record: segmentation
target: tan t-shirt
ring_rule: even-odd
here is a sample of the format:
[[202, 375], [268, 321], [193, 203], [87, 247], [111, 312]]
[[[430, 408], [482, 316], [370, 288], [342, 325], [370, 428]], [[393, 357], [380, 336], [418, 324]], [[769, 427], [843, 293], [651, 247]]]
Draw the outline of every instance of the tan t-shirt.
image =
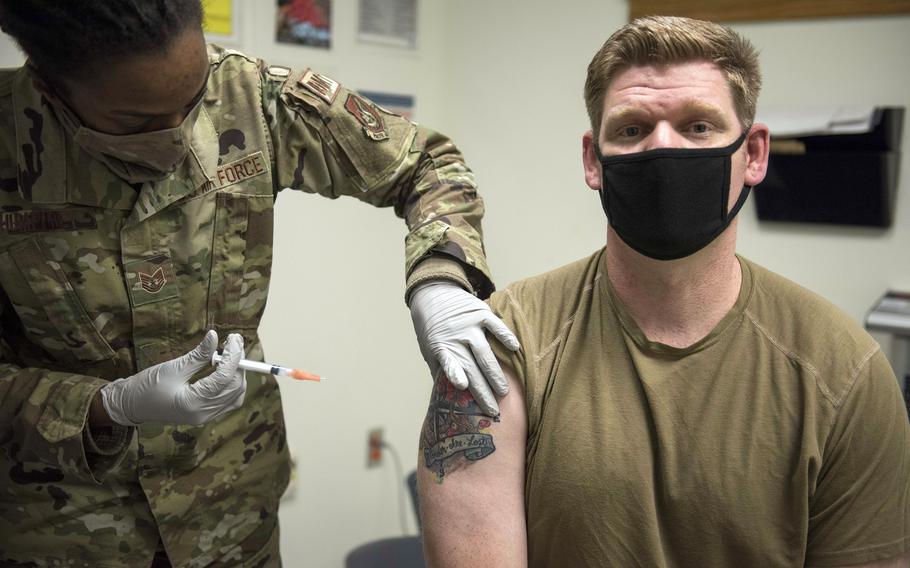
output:
[[553, 567], [617, 566], [782, 567], [846, 565], [893, 557], [910, 548], [910, 425], [893, 371], [872, 338], [828, 301], [742, 258], [743, 288], [733, 309], [706, 338], [683, 350], [648, 341], [610, 288], [602, 251], [562, 268], [512, 285], [490, 298], [491, 307], [517, 333], [523, 349], [518, 353], [498, 352], [525, 387], [528, 422], [526, 498], [530, 566]]

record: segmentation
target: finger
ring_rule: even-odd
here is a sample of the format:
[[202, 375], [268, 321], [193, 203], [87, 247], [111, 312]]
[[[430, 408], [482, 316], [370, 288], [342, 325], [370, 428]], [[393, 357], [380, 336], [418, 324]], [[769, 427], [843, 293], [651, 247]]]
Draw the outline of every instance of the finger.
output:
[[217, 367], [219, 372], [223, 371], [222, 375], [228, 377], [234, 373], [238, 366], [240, 361], [244, 354], [244, 348], [243, 339], [241, 335], [234, 333], [230, 333], [226, 339], [223, 350], [221, 360]]
[[470, 344], [471, 350], [477, 363], [479, 370], [496, 395], [502, 397], [509, 393], [509, 386], [501, 367], [490, 347], [484, 340], [482, 343], [474, 344]]
[[450, 353], [446, 350], [442, 350], [437, 353], [437, 357], [446, 376], [456, 389], [463, 390], [467, 388], [469, 384], [468, 378], [457, 359]]
[[231, 359], [232, 364], [235, 356], [237, 359], [237, 365], [231, 368], [233, 369], [230, 375], [226, 375], [229, 380], [237, 387], [242, 386], [245, 393], [246, 391], [246, 371], [240, 368], [240, 360], [246, 357], [246, 351], [243, 346], [243, 336], [238, 333], [233, 333], [228, 336], [228, 341], [225, 342], [224, 351]]
[[244, 370], [239, 369], [239, 363], [244, 353], [242, 336], [238, 334], [229, 334], [226, 340], [221, 360], [218, 364], [215, 372], [189, 386], [191, 391], [209, 404], [219, 405], [228, 403], [241, 392], [245, 392]]
[[196, 351], [198, 355], [210, 361], [212, 356], [215, 352], [218, 344], [218, 333], [214, 330], [208, 330], [203, 339], [194, 351]]
[[191, 415], [193, 424], [200, 425], [225, 414], [242, 406], [245, 393], [245, 389], [231, 388], [216, 392], [210, 397], [205, 391], [207, 382], [209, 386], [219, 384], [210, 377], [207, 377], [190, 386], [192, 406], [193, 411]]
[[203, 339], [195, 349], [189, 353], [193, 359], [200, 359], [210, 363], [212, 355], [216, 352], [218, 341], [218, 333], [214, 330], [208, 330]]
[[501, 319], [492, 314], [490, 314], [484, 318], [483, 327], [489, 331], [505, 346], [512, 351], [518, 351], [520, 348], [520, 344], [517, 338], [511, 330], [503, 323]]
[[[245, 378], [242, 378], [241, 386], [239, 396], [235, 400], [229, 407], [231, 410], [239, 408], [243, 406], [245, 399], [246, 387], [246, 383]], [[245, 377], [245, 372], [243, 376]]]
[[240, 390], [238, 381], [234, 380], [233, 376], [225, 377], [221, 375], [219, 371], [217, 371], [187, 386], [187, 390], [194, 396], [192, 407], [198, 410], [211, 410], [212, 406], [219, 407], [232, 399], [237, 395]]
[[245, 397], [245, 388], [241, 389], [235, 389], [223, 392], [216, 401], [211, 401], [209, 413], [209, 420], [218, 417], [242, 407]]
[[500, 412], [497, 402], [488, 384], [478, 372], [476, 367], [466, 370], [469, 377], [469, 389], [480, 409], [486, 414], [494, 418], [499, 416]]
[[238, 334], [229, 334], [225, 342], [220, 362], [217, 365], [216, 371], [207, 377], [197, 382], [196, 384], [202, 383], [201, 388], [205, 388], [205, 392], [214, 394], [229, 388], [238, 382], [238, 375], [242, 376], [242, 372], [239, 368], [239, 363], [244, 353], [242, 336]]
[[212, 330], [208, 330], [201, 342], [181, 359], [180, 368], [187, 371], [191, 374], [202, 369], [211, 364], [212, 356], [216, 351], [218, 343], [218, 335], [216, 331]]

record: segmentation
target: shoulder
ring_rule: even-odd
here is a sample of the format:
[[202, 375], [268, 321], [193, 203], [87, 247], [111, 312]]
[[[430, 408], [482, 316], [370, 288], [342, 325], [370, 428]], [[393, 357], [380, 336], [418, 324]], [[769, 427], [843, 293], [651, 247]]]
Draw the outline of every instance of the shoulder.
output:
[[260, 91], [263, 80], [263, 75], [267, 66], [264, 62], [238, 51], [221, 47], [210, 43], [208, 49], [209, 62], [211, 69], [209, 88], [211, 92], [223, 97], [234, 91]]
[[839, 405], [863, 370], [867, 368], [870, 360], [879, 350], [878, 344], [860, 325], [832, 303], [813, 292], [744, 258], [744, 265], [751, 271], [753, 282], [752, 296], [744, 312], [753, 327], [779, 350], [816, 377], [819, 387], [832, 404]]
[[572, 262], [550, 271], [511, 283], [504, 289], [493, 294], [490, 299], [491, 306], [495, 308], [504, 306], [508, 303], [517, 304], [527, 307], [539, 307], [543, 302], [556, 299], [552, 296], [561, 295], [566, 290], [577, 290], [591, 284], [599, 275], [602, 253], [602, 249], [589, 256]]
[[274, 76], [276, 67], [266, 67], [266, 91], [264, 97], [268, 105], [275, 108], [278, 126], [289, 127], [289, 132], [296, 132], [302, 125], [319, 137], [335, 156], [343, 154], [344, 158], [338, 162], [350, 184], [363, 191], [369, 191], [401, 175], [403, 163], [412, 153], [415, 157], [421, 155], [413, 147], [419, 131], [417, 125], [405, 118], [381, 108], [368, 99], [344, 86], [334, 79], [310, 68], [299, 70], [279, 69], [280, 78]]
[[330, 107], [343, 89], [339, 83], [324, 75], [317, 73], [310, 69], [293, 69], [280, 65], [272, 65], [261, 59], [249, 56], [239, 51], [208, 43], [208, 54], [215, 85], [241, 81], [249, 81], [253, 79], [261, 84], [265, 91], [265, 98], [276, 99], [283, 94], [289, 94], [293, 100], [313, 109], [324, 111]]
[[[548, 272], [512, 283], [502, 290], [495, 292], [488, 301], [494, 312], [513, 328], [524, 326], [538, 336], [536, 340], [546, 342], [552, 340], [563, 326], [588, 302], [602, 275], [602, 264], [603, 248], [593, 254]], [[523, 344], [531, 338], [520, 338]]]
[[243, 67], [247, 67], [252, 66], [257, 68], [261, 66], [261, 60], [247, 55], [242, 52], [229, 48], [225, 48], [215, 44], [207, 44], [209, 63], [214, 67], [226, 66]]

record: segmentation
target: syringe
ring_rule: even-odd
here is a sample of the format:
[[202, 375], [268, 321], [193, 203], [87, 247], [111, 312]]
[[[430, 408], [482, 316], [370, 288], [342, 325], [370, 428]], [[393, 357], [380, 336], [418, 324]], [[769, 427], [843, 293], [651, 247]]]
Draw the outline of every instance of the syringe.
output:
[[[312, 374], [301, 370], [249, 360], [241, 359], [238, 366], [245, 370], [267, 374], [288, 376], [298, 380], [314, 381], [319, 382], [328, 380], [327, 378]], [[221, 361], [222, 355], [215, 352], [212, 357], [212, 364], [216, 365]]]

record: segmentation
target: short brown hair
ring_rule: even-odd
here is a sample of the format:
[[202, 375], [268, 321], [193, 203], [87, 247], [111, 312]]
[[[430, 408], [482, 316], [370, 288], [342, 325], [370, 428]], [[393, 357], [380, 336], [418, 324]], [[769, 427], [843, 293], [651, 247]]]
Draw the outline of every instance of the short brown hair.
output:
[[705, 60], [715, 63], [726, 76], [738, 117], [744, 127], [748, 127], [754, 121], [757, 98], [761, 87], [761, 77], [757, 51], [751, 42], [730, 29], [712, 22], [669, 16], [650, 16], [637, 19], [622, 27], [610, 36], [589, 64], [584, 92], [586, 106], [596, 141], [603, 113], [603, 99], [610, 83], [621, 71], [636, 65], [666, 64]]

